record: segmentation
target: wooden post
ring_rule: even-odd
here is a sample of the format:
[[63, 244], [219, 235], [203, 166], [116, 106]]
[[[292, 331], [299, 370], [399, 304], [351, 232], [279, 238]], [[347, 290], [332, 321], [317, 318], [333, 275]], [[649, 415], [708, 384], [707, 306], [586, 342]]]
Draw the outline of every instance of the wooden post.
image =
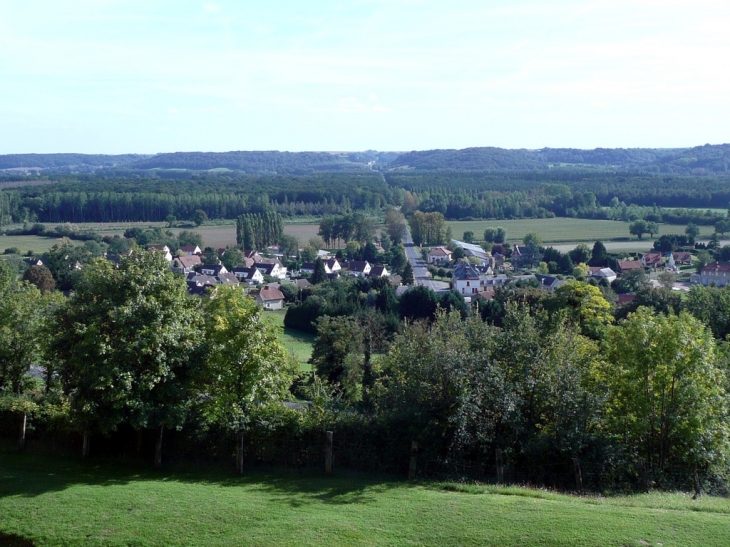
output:
[[159, 435], [156, 443], [155, 460], [155, 464], [154, 462], [155, 467], [160, 468], [162, 465], [162, 443], [164, 428], [164, 426], [160, 426], [159, 431]]
[[21, 422], [20, 432], [19, 439], [19, 449], [24, 450], [26, 442], [27, 417], [27, 412], [23, 412]]
[[410, 481], [416, 478], [417, 465], [418, 445], [418, 441], [412, 441], [411, 450], [409, 470], [408, 477]]
[[333, 459], [333, 431], [326, 431], [326, 443], [325, 466], [325, 473], [329, 475], [332, 473]]
[[701, 487], [697, 470], [695, 467], [693, 475], [694, 481], [694, 486], [695, 492], [692, 498], [694, 500], [696, 500], [701, 494]]
[[244, 432], [239, 430], [238, 435], [238, 441], [236, 449], [236, 470], [239, 475], [242, 475], [244, 471]]
[[642, 460], [640, 467], [640, 469], [642, 484], [643, 491], [646, 493], [649, 493], [649, 489], [647, 475], [646, 462]]
[[88, 432], [84, 432], [83, 435], [82, 454], [82, 458], [86, 459], [89, 455], [90, 449], [90, 436]]
[[583, 482], [581, 469], [579, 460], [578, 456], [573, 458], [573, 463], [576, 489], [579, 493], [583, 491]]
[[504, 484], [504, 472], [503, 457], [503, 453], [501, 449], [497, 449], [495, 454], [496, 466], [496, 480], [497, 484]]

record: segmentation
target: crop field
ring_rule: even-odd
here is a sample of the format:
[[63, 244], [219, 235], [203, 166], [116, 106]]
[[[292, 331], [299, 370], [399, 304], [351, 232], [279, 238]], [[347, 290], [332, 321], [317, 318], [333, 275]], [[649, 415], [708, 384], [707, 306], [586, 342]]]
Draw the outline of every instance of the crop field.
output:
[[706, 496], [694, 501], [685, 494], [652, 494], [623, 497], [575, 497], [526, 488], [408, 482], [391, 478], [350, 474], [335, 469], [334, 476], [297, 472], [247, 472], [242, 478], [226, 471], [153, 470], [93, 458], [89, 462], [29, 452], [21, 454], [0, 448], [0, 544], [45, 547], [74, 545], [105, 546], [225, 546], [230, 545], [343, 546], [478, 546], [532, 545], [551, 546], [725, 546], [730, 544], [730, 500]]
[[[605, 243], [613, 239], [624, 238], [631, 238], [632, 241], [625, 241], [621, 243], [634, 243], [645, 249], [649, 240], [648, 233], [641, 242], [634, 236], [629, 235], [629, 222], [600, 220], [564, 218], [546, 219], [490, 220], [472, 221], [450, 221], [446, 223], [452, 228], [454, 238], [458, 239], [462, 238], [465, 231], [472, 231], [477, 240], [482, 240], [485, 228], [501, 226], [507, 230], [507, 237], [509, 242], [520, 241], [528, 233], [535, 232], [548, 244], [591, 242], [600, 240]], [[660, 231], [658, 235], [667, 234], [684, 234], [686, 225], [659, 224]], [[701, 238], [709, 238], [714, 232], [714, 228], [710, 226], [701, 226]]]
[[[0, 235], [0, 253], [9, 248], [17, 247], [24, 255], [28, 250], [32, 250], [36, 254], [40, 254], [48, 250], [54, 245], [58, 243], [61, 239], [35, 236], [31, 235], [15, 236]], [[71, 242], [76, 244], [79, 242]]]

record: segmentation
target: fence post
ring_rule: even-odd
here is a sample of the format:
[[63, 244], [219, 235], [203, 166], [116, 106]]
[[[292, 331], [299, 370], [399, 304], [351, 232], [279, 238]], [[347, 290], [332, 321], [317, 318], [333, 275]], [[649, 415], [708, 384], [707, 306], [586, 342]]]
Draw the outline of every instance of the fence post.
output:
[[325, 467], [325, 474], [332, 474], [333, 456], [333, 431], [326, 431], [326, 444]]
[[413, 480], [416, 476], [417, 463], [418, 447], [418, 441], [412, 441], [411, 449], [410, 462], [408, 476], [409, 480]]
[[23, 412], [22, 416], [20, 432], [19, 441], [19, 450], [25, 450], [26, 441], [27, 419], [27, 412]]
[[496, 463], [496, 480], [497, 484], [504, 484], [504, 471], [503, 458], [503, 454], [501, 449], [497, 449], [495, 457]]
[[580, 493], [583, 491], [583, 482], [580, 464], [578, 457], [573, 457], [573, 464], [575, 479], [576, 490]]
[[694, 481], [694, 486], [695, 492], [692, 498], [694, 500], [696, 500], [701, 494], [701, 487], [698, 474], [697, 468], [695, 466], [693, 475]]
[[90, 436], [88, 432], [84, 432], [83, 435], [82, 454], [82, 458], [86, 459], [89, 455], [90, 449]]

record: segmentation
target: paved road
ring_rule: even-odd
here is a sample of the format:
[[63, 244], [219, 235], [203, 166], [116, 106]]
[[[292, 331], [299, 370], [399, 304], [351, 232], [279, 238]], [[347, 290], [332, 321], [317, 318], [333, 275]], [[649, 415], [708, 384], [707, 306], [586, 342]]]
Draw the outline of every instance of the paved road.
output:
[[450, 286], [448, 282], [434, 281], [431, 277], [417, 247], [414, 246], [409, 230], [407, 230], [404, 239], [404, 244], [406, 255], [413, 269], [415, 284], [425, 286], [437, 292], [445, 291], [449, 290]]

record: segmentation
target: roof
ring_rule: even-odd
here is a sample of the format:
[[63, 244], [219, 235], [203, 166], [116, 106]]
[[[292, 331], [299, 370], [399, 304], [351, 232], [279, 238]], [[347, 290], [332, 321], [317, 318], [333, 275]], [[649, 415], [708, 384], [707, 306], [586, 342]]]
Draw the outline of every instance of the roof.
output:
[[305, 288], [311, 286], [311, 283], [306, 279], [297, 279], [293, 281], [294, 284], [300, 288]]
[[282, 300], [284, 299], [283, 293], [277, 288], [266, 286], [257, 291], [252, 291], [251, 294], [255, 297], [257, 297], [263, 302]]
[[624, 305], [633, 301], [638, 296], [635, 294], [619, 294], [618, 297], [617, 301], [617, 305], [620, 306]]
[[461, 261], [454, 267], [453, 276], [453, 280], [478, 280], [480, 276], [479, 272], [472, 266], [467, 262]]
[[389, 275], [387, 269], [383, 266], [374, 266], [371, 270], [369, 275], [372, 277], [381, 277]]
[[560, 281], [557, 277], [553, 276], [540, 274], [536, 274], [535, 277], [542, 286], [546, 286], [550, 287]]
[[196, 255], [191, 255], [189, 256], [177, 257], [175, 260], [179, 263], [181, 267], [186, 268], [192, 268], [193, 266], [201, 264], [200, 256]]
[[427, 254], [430, 256], [451, 256], [452, 252], [446, 248], [444, 247], [437, 247], [433, 249]]
[[169, 248], [167, 245], [161, 244], [150, 244], [147, 246], [147, 250], [152, 249], [169, 252]]
[[606, 278], [611, 277], [617, 277], [617, 274], [610, 268], [602, 268], [590, 268], [591, 276], [596, 277], [602, 277]]
[[730, 271], [730, 263], [726, 262], [716, 262], [718, 261], [708, 264], [702, 268], [701, 273], [710, 272], [716, 272], [720, 271], [722, 272], [726, 272]]
[[218, 279], [221, 283], [228, 284], [226, 283], [234, 284], [238, 284], [240, 280], [238, 278], [234, 273], [228, 272], [230, 273], [222, 273], [218, 275]]
[[371, 265], [366, 261], [350, 261], [348, 269], [351, 271], [363, 272]]
[[225, 270], [225, 267], [221, 264], [216, 265], [212, 264], [201, 264], [200, 268], [201, 272], [202, 270], [206, 270], [213, 271], [213, 275], [219, 275], [222, 270]]
[[184, 252], [189, 253], [201, 252], [199, 246], [181, 246], [179, 249]]
[[644, 267], [640, 260], [618, 260], [618, 264], [621, 271], [626, 271], [630, 270], [639, 269], [643, 270]]
[[253, 276], [259, 271], [255, 268], [239, 267], [235, 267], [232, 271], [233, 274], [240, 278], [249, 279], [253, 278]]
[[682, 251], [680, 252], [676, 252], [672, 253], [672, 255], [675, 261], [690, 262], [691, 262], [691, 252]]

